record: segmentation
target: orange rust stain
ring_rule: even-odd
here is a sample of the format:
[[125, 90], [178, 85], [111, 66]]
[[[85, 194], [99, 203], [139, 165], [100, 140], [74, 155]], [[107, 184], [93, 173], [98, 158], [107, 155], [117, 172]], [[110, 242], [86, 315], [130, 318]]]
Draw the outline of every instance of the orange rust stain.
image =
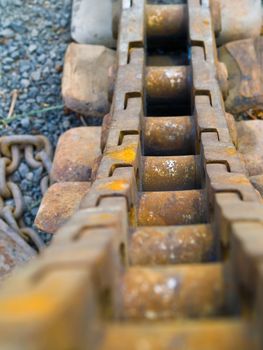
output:
[[123, 180], [113, 180], [115, 181], [111, 181], [104, 184], [99, 185], [98, 188], [99, 189], [111, 190], [115, 191], [119, 191], [126, 190], [128, 186], [128, 185], [127, 181]]
[[247, 178], [243, 177], [234, 177], [232, 178], [228, 178], [228, 180], [230, 183], [237, 184], [246, 185], [250, 184]]
[[129, 221], [131, 226], [136, 226], [137, 222], [136, 211], [134, 207], [132, 207], [129, 212]]
[[126, 163], [131, 163], [135, 161], [136, 155], [137, 144], [132, 144], [119, 150], [108, 152], [107, 151], [106, 155], [111, 157], [117, 160], [122, 161]]
[[17, 297], [15, 297], [9, 300], [5, 300], [5, 302], [0, 304], [1, 312], [2, 315], [6, 314], [9, 317], [24, 317], [26, 318], [42, 314], [50, 314], [54, 306], [50, 299], [46, 296], [42, 295], [34, 295], [24, 295]]

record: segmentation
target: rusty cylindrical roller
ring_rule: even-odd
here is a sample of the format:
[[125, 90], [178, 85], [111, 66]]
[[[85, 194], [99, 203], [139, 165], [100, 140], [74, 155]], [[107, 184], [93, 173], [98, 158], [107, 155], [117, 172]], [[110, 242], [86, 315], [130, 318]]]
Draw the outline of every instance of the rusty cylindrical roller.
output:
[[164, 192], [145, 192], [141, 194], [138, 206], [138, 225], [144, 226], [165, 225], [181, 225], [190, 224], [205, 223], [206, 219], [205, 192], [201, 190], [190, 190], [186, 191]]
[[[188, 28], [188, 22], [187, 5], [183, 4], [171, 5], [155, 5], [149, 4], [145, 6], [146, 20], [146, 25], [147, 37], [148, 39], [159, 37], [176, 39], [180, 38], [185, 38], [187, 34]], [[115, 39], [118, 37], [118, 32], [119, 20], [121, 12], [121, 1], [113, 1], [113, 16], [112, 27], [113, 35]]]
[[[210, 4], [213, 21], [214, 30], [216, 34], [217, 43], [221, 45], [227, 42], [260, 36], [261, 26], [261, 13], [260, 9], [261, 5], [261, 0], [212, 0]], [[156, 5], [148, 4], [146, 7], [146, 23], [147, 37], [151, 39], [161, 37], [164, 39], [172, 37], [176, 39], [180, 38], [185, 38], [188, 30], [188, 22], [187, 5], [183, 4]], [[114, 0], [113, 4], [119, 5], [118, 11], [113, 11], [113, 30], [115, 40], [118, 34], [118, 28], [121, 9], [120, 2]]]
[[140, 227], [132, 234], [130, 244], [130, 256], [131, 264], [136, 265], [161, 265], [187, 263], [196, 263], [210, 261], [214, 255], [214, 237], [210, 225], [206, 225], [201, 225], [171, 226], [166, 227], [164, 226]]
[[195, 145], [194, 122], [192, 117], [184, 116], [186, 117], [148, 117], [144, 118], [144, 151], [145, 155], [181, 155], [194, 154], [195, 149]]
[[187, 5], [183, 4], [177, 5], [146, 5], [146, 24], [147, 38], [149, 39], [160, 38], [164, 39], [165, 38], [172, 39], [185, 38], [187, 34], [188, 18], [187, 9]]
[[225, 304], [224, 299], [224, 288], [222, 268], [221, 264], [199, 264], [195, 265], [179, 265], [174, 267], [156, 268], [131, 267], [123, 277], [121, 288], [122, 293], [121, 297], [123, 302], [122, 317], [130, 319], [142, 319], [157, 320], [174, 318], [195, 317], [207, 317], [221, 314], [224, 309]]
[[152, 157], [148, 156], [143, 158], [143, 169], [142, 186], [144, 191], [166, 191], [194, 189], [200, 188], [201, 180], [201, 176], [200, 156], [179, 156], [157, 157]]
[[150, 66], [146, 68], [145, 84], [146, 88], [146, 98], [148, 103], [156, 104], [171, 103], [179, 102], [182, 104], [188, 102], [190, 97], [191, 75], [190, 73], [191, 71], [189, 66], [166, 66], [158, 67]]

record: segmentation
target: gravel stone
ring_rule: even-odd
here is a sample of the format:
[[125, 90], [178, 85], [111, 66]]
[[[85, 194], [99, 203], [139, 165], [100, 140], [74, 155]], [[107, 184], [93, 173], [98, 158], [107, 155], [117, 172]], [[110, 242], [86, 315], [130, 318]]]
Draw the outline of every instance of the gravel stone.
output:
[[34, 37], [38, 36], [39, 33], [37, 29], [35, 28], [34, 27], [31, 33], [31, 36]]
[[20, 184], [20, 187], [23, 192], [26, 192], [27, 190], [28, 185], [28, 181], [25, 179], [23, 179]]
[[29, 172], [29, 168], [26, 164], [22, 162], [19, 167], [18, 169], [19, 173], [22, 178], [25, 177], [26, 177], [27, 173]]
[[26, 175], [26, 179], [29, 181], [32, 181], [34, 176], [35, 175], [31, 172], [30, 172]]
[[39, 70], [36, 71], [31, 74], [31, 78], [36, 81], [40, 80], [41, 75], [41, 71]]
[[14, 60], [18, 59], [20, 56], [20, 55], [18, 50], [16, 51], [11, 52], [11, 58]]
[[9, 0], [0, 0], [0, 6], [2, 7], [6, 7], [8, 3], [8, 1], [11, 1]]
[[[26, 79], [22, 79], [21, 82], [22, 87], [26, 87], [25, 88], [29, 86], [30, 85], [30, 81]], [[23, 75], [24, 77], [24, 74]]]
[[[64, 114], [64, 106], [61, 96], [61, 85], [62, 69], [65, 51], [70, 41], [70, 34], [71, 0], [0, 0], [0, 10], [1, 14], [0, 27], [0, 43], [1, 67], [3, 73], [0, 80], [0, 120], [7, 117], [10, 108], [12, 92], [15, 88], [19, 92], [13, 115], [18, 116], [9, 121], [7, 126], [0, 122], [0, 136], [16, 134], [42, 134], [47, 136], [54, 149], [60, 135], [70, 128], [83, 125], [80, 119], [73, 113]], [[23, 161], [16, 172], [11, 176], [12, 180], [18, 184], [23, 193], [27, 209], [24, 218], [25, 224], [32, 227], [42, 196], [40, 189], [40, 181], [46, 174], [42, 167], [33, 170]], [[40, 236], [47, 242], [51, 239], [49, 235], [40, 231]], [[87, 122], [94, 125], [102, 121], [91, 122], [88, 118]]]
[[10, 29], [6, 28], [8, 29], [4, 29], [0, 31], [0, 36], [8, 39], [13, 38], [15, 35], [14, 31]]
[[31, 204], [32, 200], [30, 196], [24, 196], [24, 201], [26, 206], [29, 207]]
[[29, 118], [24, 118], [21, 120], [21, 124], [23, 128], [28, 128], [30, 126], [30, 122]]
[[23, 22], [17, 21], [15, 22], [14, 22], [10, 24], [10, 28], [14, 31], [20, 34], [24, 34], [27, 30], [21, 23]]
[[19, 172], [15, 172], [11, 177], [12, 181], [18, 183], [20, 183], [21, 179]]
[[38, 209], [39, 208], [33, 208], [32, 211], [32, 215], [36, 216]]
[[37, 47], [37, 45], [33, 44], [31, 44], [28, 49], [29, 52], [32, 53], [35, 51], [36, 51]]

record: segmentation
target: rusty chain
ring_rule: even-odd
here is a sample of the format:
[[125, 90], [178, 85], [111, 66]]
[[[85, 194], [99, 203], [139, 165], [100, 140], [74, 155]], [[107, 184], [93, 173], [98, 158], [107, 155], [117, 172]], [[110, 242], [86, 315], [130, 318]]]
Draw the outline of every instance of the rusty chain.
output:
[[40, 185], [42, 194], [43, 196], [48, 187], [50, 169], [51, 171], [52, 148], [49, 141], [45, 136], [39, 135], [13, 135], [0, 137], [0, 218], [11, 228], [29, 244], [34, 246], [39, 251], [43, 249], [44, 243], [42, 240], [33, 228], [26, 227], [23, 217], [26, 209], [22, 192], [18, 184], [12, 181], [11, 176], [17, 171], [23, 159], [32, 169], [41, 168], [47, 175], [43, 176]]

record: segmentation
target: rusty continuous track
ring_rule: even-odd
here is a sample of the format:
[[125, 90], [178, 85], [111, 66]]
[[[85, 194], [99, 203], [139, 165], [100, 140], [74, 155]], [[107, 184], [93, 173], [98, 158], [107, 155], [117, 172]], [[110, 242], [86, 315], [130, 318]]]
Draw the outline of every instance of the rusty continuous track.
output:
[[125, 1], [120, 22], [118, 52], [118, 71], [109, 127], [105, 124], [103, 130], [103, 154], [92, 185], [80, 204], [80, 209], [56, 234], [50, 247], [39, 257], [7, 282], [0, 296], [0, 343], [2, 349], [133, 349], [140, 350], [163, 349], [198, 349], [202, 350], [263, 349], [262, 331], [263, 323], [263, 299], [262, 230], [263, 208], [258, 195], [247, 179], [229, 132], [222, 98], [216, 77], [216, 54], [213, 28], [208, 1], [188, 0], [188, 4], [170, 5], [145, 5], [142, 0]]

